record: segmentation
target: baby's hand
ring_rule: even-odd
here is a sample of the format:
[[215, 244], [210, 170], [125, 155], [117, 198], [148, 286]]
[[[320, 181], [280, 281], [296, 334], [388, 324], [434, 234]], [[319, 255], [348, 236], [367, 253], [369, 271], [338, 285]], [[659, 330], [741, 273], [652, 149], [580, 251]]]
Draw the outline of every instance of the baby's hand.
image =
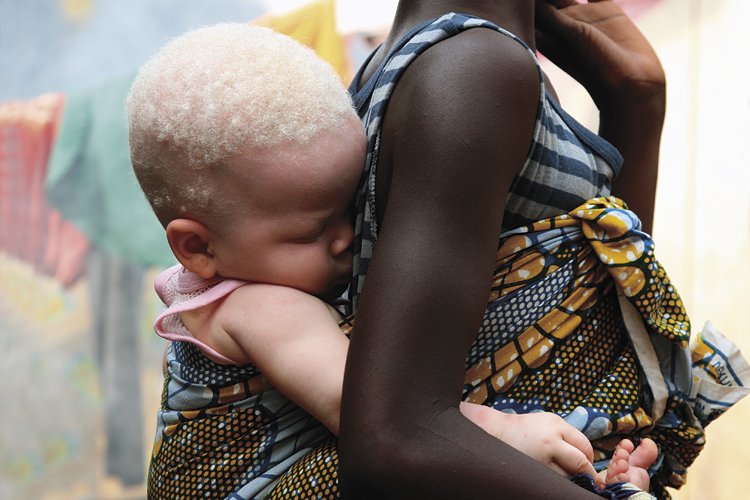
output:
[[644, 438], [636, 448], [629, 439], [623, 439], [618, 445], [610, 461], [608, 468], [599, 473], [598, 482], [609, 485], [620, 482], [629, 482], [644, 491], [649, 491], [650, 479], [647, 468], [657, 459], [658, 450], [656, 444], [650, 439]]
[[462, 402], [459, 407], [463, 415], [485, 431], [562, 475], [586, 474], [594, 478], [598, 477], [592, 464], [593, 458], [593, 448], [585, 435], [567, 423], [560, 417], [552, 413], [541, 412], [525, 414], [514, 414], [504, 413], [485, 406]]

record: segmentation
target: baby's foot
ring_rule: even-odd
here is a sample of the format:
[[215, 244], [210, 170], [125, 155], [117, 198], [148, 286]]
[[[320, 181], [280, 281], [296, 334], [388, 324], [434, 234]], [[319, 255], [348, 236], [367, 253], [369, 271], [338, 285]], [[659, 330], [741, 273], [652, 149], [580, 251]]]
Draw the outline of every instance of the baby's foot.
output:
[[619, 443], [612, 456], [606, 470], [602, 471], [604, 474], [604, 481], [606, 485], [622, 482], [631, 482], [631, 476], [630, 472], [631, 467], [629, 462], [631, 455], [635, 448], [633, 444], [630, 440], [625, 439]]
[[658, 450], [655, 443], [647, 438], [642, 440], [637, 449], [629, 439], [623, 439], [618, 445], [610, 461], [608, 468], [600, 473], [599, 480], [608, 485], [620, 482], [628, 482], [647, 492], [651, 483], [647, 469], [657, 458]]

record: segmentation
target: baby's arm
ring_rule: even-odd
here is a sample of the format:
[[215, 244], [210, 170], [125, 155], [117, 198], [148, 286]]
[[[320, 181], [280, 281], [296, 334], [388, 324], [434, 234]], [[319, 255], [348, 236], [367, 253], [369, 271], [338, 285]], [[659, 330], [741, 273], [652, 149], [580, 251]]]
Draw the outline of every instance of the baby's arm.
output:
[[225, 299], [217, 313], [217, 327], [211, 329], [217, 341], [221, 338], [222, 352], [233, 351], [231, 359], [254, 363], [271, 385], [301, 407], [338, 436], [344, 366], [349, 342], [339, 327], [333, 311], [320, 299], [295, 289], [275, 285], [251, 284], [237, 289]]
[[[211, 329], [211, 344], [235, 360], [254, 363], [269, 383], [338, 435], [342, 387], [348, 340], [339, 328], [334, 311], [320, 299], [295, 289], [271, 285], [255, 284], [242, 287], [231, 293], [219, 307]], [[550, 413], [536, 413], [523, 415], [505, 414], [484, 406], [461, 402], [461, 413], [485, 431], [562, 475], [585, 474], [597, 477], [592, 464], [593, 450], [586, 437], [559, 417]], [[616, 469], [618, 474], [628, 473], [620, 467]]]

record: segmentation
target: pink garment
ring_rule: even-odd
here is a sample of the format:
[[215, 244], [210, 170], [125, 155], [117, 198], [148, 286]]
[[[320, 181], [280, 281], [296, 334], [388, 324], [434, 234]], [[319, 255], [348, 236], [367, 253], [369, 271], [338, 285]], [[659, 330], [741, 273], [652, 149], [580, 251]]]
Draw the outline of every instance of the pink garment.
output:
[[193, 335], [180, 320], [179, 313], [194, 310], [212, 303], [225, 297], [238, 288], [246, 284], [245, 281], [216, 277], [208, 280], [202, 278], [178, 264], [163, 271], [156, 277], [154, 285], [157, 294], [167, 307], [155, 320], [154, 327], [157, 334], [161, 337], [171, 341], [183, 341], [193, 343], [208, 357], [217, 363], [226, 364], [239, 364], [197, 339]]

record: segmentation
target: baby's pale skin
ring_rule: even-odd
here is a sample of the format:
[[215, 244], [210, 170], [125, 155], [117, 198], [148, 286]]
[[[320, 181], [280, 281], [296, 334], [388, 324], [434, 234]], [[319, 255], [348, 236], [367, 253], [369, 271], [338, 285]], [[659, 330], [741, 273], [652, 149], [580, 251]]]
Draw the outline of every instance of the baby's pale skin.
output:
[[365, 139], [361, 123], [353, 110], [340, 129], [323, 132], [305, 144], [290, 143], [261, 151], [248, 149], [230, 160], [227, 178], [222, 180], [222, 218], [218, 227], [193, 219], [175, 219], [167, 227], [167, 236], [173, 251], [184, 267], [205, 279], [220, 276], [249, 282], [221, 301], [179, 316], [193, 336], [238, 364], [254, 363], [271, 384], [337, 434], [344, 366], [349, 342], [338, 327], [338, 313], [323, 300], [333, 300], [344, 291], [351, 277], [353, 232], [351, 208], [365, 154]]

